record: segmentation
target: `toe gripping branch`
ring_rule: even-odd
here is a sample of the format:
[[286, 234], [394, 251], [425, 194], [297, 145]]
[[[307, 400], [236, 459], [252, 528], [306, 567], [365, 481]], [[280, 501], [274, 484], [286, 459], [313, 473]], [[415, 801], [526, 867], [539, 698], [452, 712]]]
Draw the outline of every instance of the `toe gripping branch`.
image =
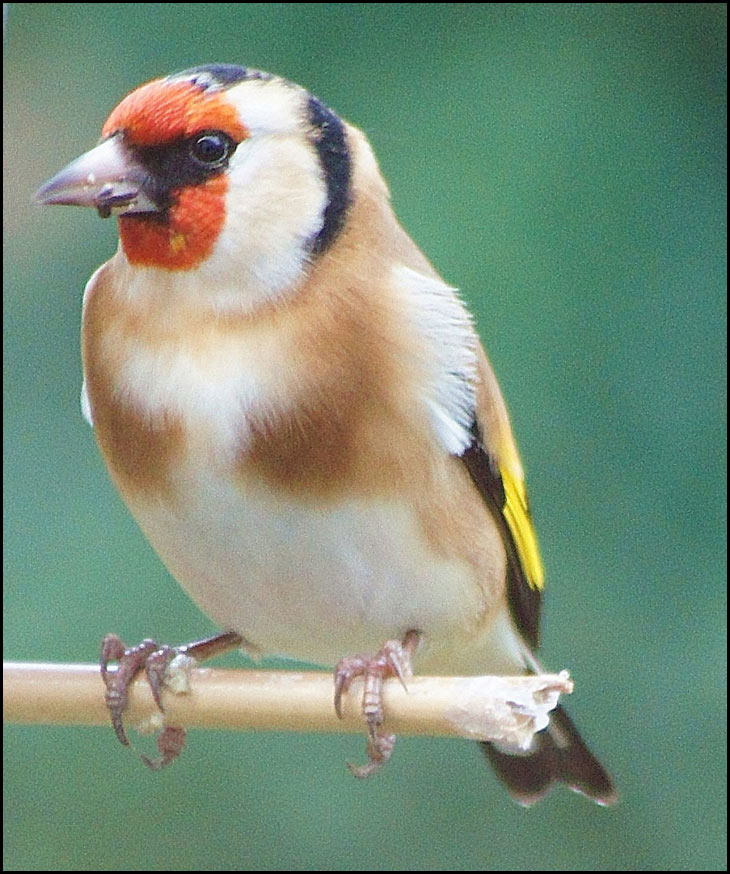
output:
[[[111, 634], [105, 636], [102, 642], [100, 663], [101, 675], [106, 688], [105, 700], [117, 738], [124, 746], [131, 746], [123, 721], [123, 714], [128, 702], [129, 688], [139, 672], [144, 671], [155, 702], [160, 712], [164, 714], [161, 694], [166, 682], [170, 663], [178, 656], [184, 656], [197, 661], [203, 661], [244, 645], [243, 639], [232, 631], [177, 647], [158, 645], [153, 639], [146, 639], [136, 646], [128, 648], [117, 635]], [[164, 726], [158, 734], [157, 745], [160, 755], [155, 760], [141, 754], [142, 761], [149, 767], [155, 770], [163, 768], [179, 756], [185, 746], [186, 732], [182, 727]], [[110, 671], [110, 662], [117, 662], [116, 669]]]
[[[102, 678], [106, 688], [105, 700], [117, 738], [124, 746], [131, 746], [124, 724], [123, 715], [128, 703], [129, 689], [138, 674], [143, 670], [158, 710], [163, 714], [162, 692], [170, 677], [171, 663], [180, 655], [200, 662], [236, 648], [246, 647], [245, 640], [231, 631], [213, 637], [178, 647], [159, 645], [152, 639], [146, 639], [136, 646], [128, 647], [117, 635], [109, 634], [102, 641], [100, 665]], [[389, 640], [375, 656], [358, 655], [342, 659], [336, 666], [334, 704], [337, 715], [342, 718], [342, 699], [356, 678], [363, 678], [362, 712], [367, 728], [367, 763], [362, 766], [348, 765], [352, 774], [360, 778], [370, 776], [389, 760], [395, 745], [395, 736], [381, 731], [384, 720], [383, 685], [386, 679], [397, 677], [405, 689], [406, 681], [412, 674], [412, 658], [420, 639], [420, 632], [410, 630], [402, 640]], [[182, 727], [163, 725], [157, 737], [159, 756], [153, 759], [141, 754], [142, 761], [153, 770], [160, 770], [179, 756], [185, 746], [186, 732]], [[112, 662], [117, 663], [115, 668], [109, 667]]]
[[359, 778], [370, 776], [389, 760], [395, 746], [396, 736], [380, 731], [384, 720], [383, 695], [383, 683], [388, 678], [397, 677], [405, 689], [406, 679], [413, 675], [412, 664], [413, 655], [420, 639], [420, 632], [410, 630], [402, 640], [387, 641], [379, 652], [373, 656], [354, 656], [341, 659], [335, 670], [335, 687], [334, 704], [337, 715], [342, 719], [342, 697], [349, 689], [354, 678], [363, 677], [362, 713], [368, 730], [367, 751], [368, 763], [362, 766], [347, 764], [352, 774]]

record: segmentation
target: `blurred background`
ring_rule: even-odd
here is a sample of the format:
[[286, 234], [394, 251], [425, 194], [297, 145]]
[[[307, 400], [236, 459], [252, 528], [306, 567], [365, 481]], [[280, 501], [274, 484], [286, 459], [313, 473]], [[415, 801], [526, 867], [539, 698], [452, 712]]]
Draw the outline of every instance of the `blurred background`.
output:
[[184, 643], [214, 630], [166, 573], [112, 489], [80, 410], [79, 321], [83, 284], [116, 247], [116, 227], [90, 211], [33, 208], [29, 198], [43, 181], [96, 142], [103, 120], [124, 94], [150, 78], [210, 61], [234, 62], [275, 72], [303, 84], [367, 133], [377, 153], [402, 222], [448, 282], [463, 289], [504, 389], [524, 456], [548, 577], [542, 658], [552, 669], [570, 668], [578, 686], [568, 705], [588, 739], [614, 773], [623, 799], [615, 809], [600, 809], [563, 789], [527, 812], [510, 801], [471, 742], [401, 738], [390, 766], [370, 782], [351, 779], [344, 761], [362, 761], [363, 738], [193, 732], [183, 758], [163, 773], [151, 773], [104, 728], [6, 727], [4, 870], [322, 870], [341, 869], [664, 870], [725, 868], [726, 319], [725, 4], [256, 4], [24, 4], [10, 4], [4, 54], [4, 317], [5, 659], [94, 662], [103, 633]]

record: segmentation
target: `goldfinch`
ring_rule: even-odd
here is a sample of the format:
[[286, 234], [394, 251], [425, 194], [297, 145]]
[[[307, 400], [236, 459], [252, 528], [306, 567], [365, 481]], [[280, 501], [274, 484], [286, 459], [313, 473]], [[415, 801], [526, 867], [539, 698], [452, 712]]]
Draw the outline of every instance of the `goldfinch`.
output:
[[[402, 229], [390, 205], [388, 190], [366, 136], [301, 87], [276, 76], [234, 65], [210, 64], [153, 81], [127, 95], [104, 123], [101, 142], [46, 183], [35, 196], [39, 203], [89, 206], [118, 219], [120, 248], [91, 278], [85, 291], [82, 323], [83, 407], [113, 480], [137, 522], [173, 576], [222, 630], [224, 643], [336, 667], [336, 700], [359, 673], [377, 686], [385, 676], [416, 671], [437, 674], [522, 674], [541, 670], [535, 656], [544, 575], [526, 497], [523, 471], [502, 394], [464, 305]], [[513, 797], [529, 806], [559, 781], [604, 805], [616, 800], [612, 779], [585, 745], [561, 707], [526, 756], [483, 743], [484, 751]], [[369, 714], [369, 772], [388, 757], [393, 739], [379, 732], [382, 714]], [[111, 703], [118, 723], [125, 690], [114, 689]], [[107, 647], [105, 660], [125, 655], [116, 637]], [[146, 642], [128, 674], [135, 672], [155, 646]]]

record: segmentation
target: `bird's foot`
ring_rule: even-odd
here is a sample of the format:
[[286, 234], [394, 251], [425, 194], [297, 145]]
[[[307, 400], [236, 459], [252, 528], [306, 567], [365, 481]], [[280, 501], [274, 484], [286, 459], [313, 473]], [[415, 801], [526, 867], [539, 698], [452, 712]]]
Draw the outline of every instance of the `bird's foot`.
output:
[[[143, 669], [160, 714], [165, 714], [161, 698], [163, 688], [173, 686], [173, 678], [185, 674], [193, 661], [202, 661], [244, 645], [243, 639], [237, 634], [227, 632], [201, 641], [177, 647], [165, 645], [159, 646], [154, 640], [146, 639], [136, 646], [128, 648], [119, 637], [113, 634], [106, 635], [102, 642], [100, 665], [102, 678], [106, 688], [105, 700], [117, 738], [124, 746], [131, 746], [123, 721], [123, 714], [128, 702], [129, 687]], [[180, 727], [160, 725], [157, 740], [159, 756], [153, 759], [142, 754], [143, 763], [155, 770], [163, 768], [179, 756], [185, 745], [186, 731]], [[110, 662], [116, 662], [116, 669], [110, 670]]]
[[383, 733], [381, 729], [384, 719], [383, 696], [383, 683], [388, 678], [397, 677], [405, 689], [407, 677], [412, 676], [412, 658], [420, 638], [419, 631], [409, 631], [402, 640], [388, 640], [375, 656], [355, 656], [343, 658], [335, 668], [335, 691], [334, 702], [337, 715], [342, 718], [342, 698], [355, 678], [362, 677], [364, 682], [362, 702], [362, 711], [368, 731], [367, 751], [368, 763], [362, 766], [347, 764], [352, 774], [360, 778], [370, 776], [389, 760], [395, 744], [395, 735]]

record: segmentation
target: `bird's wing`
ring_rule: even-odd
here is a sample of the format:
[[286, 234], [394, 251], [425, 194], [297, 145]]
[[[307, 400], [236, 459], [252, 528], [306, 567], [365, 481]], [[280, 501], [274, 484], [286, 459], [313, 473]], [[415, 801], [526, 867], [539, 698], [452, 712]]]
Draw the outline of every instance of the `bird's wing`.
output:
[[396, 275], [399, 289], [410, 296], [412, 313], [425, 355], [421, 364], [425, 388], [424, 397], [433, 429], [442, 447], [451, 454], [462, 459], [475, 485], [494, 519], [502, 538], [507, 556], [507, 584], [509, 605], [517, 629], [531, 648], [538, 646], [541, 597], [544, 575], [526, 493], [523, 470], [512, 432], [509, 416], [498, 383], [475, 332], [471, 319], [456, 290], [446, 285], [440, 277], [409, 268], [401, 268]]
[[477, 390], [475, 414], [471, 429], [471, 443], [460, 455], [475, 485], [488, 507], [500, 531], [507, 555], [507, 582], [509, 606], [517, 628], [532, 649], [539, 646], [539, 626], [544, 574], [536, 536], [532, 521], [522, 467], [512, 432], [507, 411], [496, 379], [486, 358], [480, 348], [478, 365], [479, 379]]

